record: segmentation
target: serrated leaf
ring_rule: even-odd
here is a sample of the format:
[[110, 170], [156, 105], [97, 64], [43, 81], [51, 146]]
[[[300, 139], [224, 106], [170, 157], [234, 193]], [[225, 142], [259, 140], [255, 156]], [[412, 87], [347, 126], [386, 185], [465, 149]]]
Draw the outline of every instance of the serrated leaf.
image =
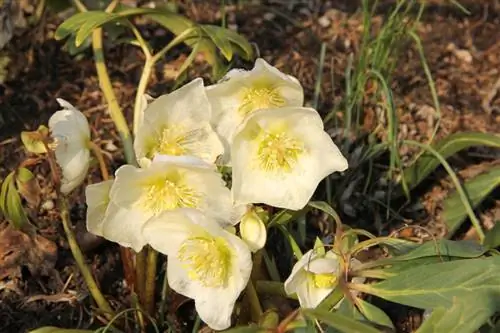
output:
[[493, 228], [488, 231], [485, 236], [485, 239], [482, 245], [490, 249], [492, 249], [496, 248], [500, 246], [500, 221], [496, 221], [496, 222]]
[[1, 187], [0, 192], [0, 207], [6, 219], [17, 229], [19, 229], [29, 222], [27, 215], [23, 208], [21, 199], [17, 190], [15, 182], [15, 171], [12, 171], [4, 180]]
[[[459, 133], [453, 134], [438, 142], [437, 142], [431, 146], [445, 159], [453, 155], [462, 150], [475, 146], [486, 146], [500, 148], [500, 136], [484, 133], [468, 132], [470, 133]], [[428, 152], [424, 152], [412, 166], [404, 170], [404, 176], [409, 188], [413, 188], [419, 184], [423, 180], [434, 170], [438, 167], [440, 163], [435, 156]]]
[[355, 320], [343, 315], [333, 312], [317, 309], [309, 309], [305, 310], [301, 310], [305, 317], [318, 320], [337, 330], [341, 332], [348, 333], [380, 333], [380, 331], [368, 325]]
[[65, 329], [49, 326], [45, 327], [42, 327], [28, 332], [31, 333], [89, 333], [96, 332], [93, 330], [71, 329]]
[[[485, 173], [466, 181], [463, 185], [463, 187], [469, 198], [472, 207], [478, 206], [496, 187], [500, 186], [500, 166], [497, 166]], [[461, 224], [467, 217], [467, 212], [458, 193], [455, 191], [444, 200], [443, 205], [443, 218], [448, 230], [448, 236], [450, 236], [459, 228]]]
[[43, 141], [47, 136], [49, 131], [47, 127], [42, 125], [35, 131], [21, 131], [21, 140], [26, 150], [33, 153], [39, 154], [46, 153], [46, 148]]
[[231, 44], [227, 38], [226, 33], [227, 29], [212, 25], [201, 25], [201, 28], [218, 48], [226, 59], [228, 61], [232, 60], [233, 54], [233, 50]]
[[423, 309], [432, 309], [438, 307], [452, 307], [454, 297], [466, 297], [470, 295], [475, 295], [479, 298], [488, 296], [494, 293], [500, 293], [500, 257], [495, 257], [462, 260], [426, 265], [407, 270], [396, 276], [381, 282], [369, 285], [364, 284], [356, 286], [358, 290], [398, 303]]
[[357, 297], [356, 303], [357, 307], [360, 312], [366, 319], [375, 324], [382, 326], [389, 327], [393, 329], [395, 328], [391, 320], [387, 314], [379, 308]]
[[475, 295], [471, 294], [466, 296], [458, 296], [453, 300], [453, 304], [449, 308], [441, 307], [435, 308], [427, 319], [423, 323], [416, 332], [417, 333], [452, 332], [469, 333], [476, 332], [484, 323], [500, 309], [500, 298], [498, 294], [490, 295], [490, 297], [478, 297]]

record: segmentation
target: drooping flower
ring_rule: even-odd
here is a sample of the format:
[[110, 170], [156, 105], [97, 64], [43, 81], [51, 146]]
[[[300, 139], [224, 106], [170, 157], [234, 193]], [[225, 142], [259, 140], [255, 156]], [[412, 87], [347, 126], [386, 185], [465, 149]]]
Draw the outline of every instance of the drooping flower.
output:
[[[105, 221], [103, 223], [103, 235], [109, 239], [124, 244], [134, 244], [135, 249], [140, 249], [145, 243], [142, 238], [142, 228], [148, 219], [165, 211], [175, 210], [179, 208], [195, 208], [222, 223], [232, 218], [234, 209], [232, 204], [230, 192], [214, 165], [210, 165], [194, 157], [180, 156], [167, 156], [157, 155], [148, 168], [139, 168], [129, 165], [124, 165], [116, 171], [114, 183], [109, 194], [111, 203], [120, 209], [113, 213], [107, 212]], [[123, 228], [119, 226], [120, 221], [116, 218], [116, 214], [120, 215]]]
[[48, 123], [54, 147], [56, 160], [62, 171], [61, 192], [66, 194], [70, 192], [83, 182], [87, 174], [89, 166], [90, 160], [89, 141], [90, 143], [90, 131], [88, 122], [85, 116], [71, 104], [62, 99], [56, 99], [63, 109], [54, 113], [50, 118]]
[[214, 220], [197, 210], [187, 208], [171, 211], [167, 211], [148, 221], [144, 228], [144, 234], [149, 244], [156, 250], [168, 256], [167, 276], [170, 287], [178, 293], [194, 299], [197, 312], [202, 320], [215, 330], [222, 330], [228, 328], [231, 323], [231, 316], [236, 300], [248, 282], [252, 268], [252, 261], [250, 252], [246, 244], [236, 236], [225, 230]]
[[207, 95], [212, 106], [213, 116], [212, 122], [217, 132], [221, 137], [226, 147], [224, 161], [229, 163], [229, 147], [232, 141], [236, 129], [243, 121], [246, 116], [259, 109], [273, 108], [289, 106], [302, 106], [304, 97], [302, 87], [296, 78], [285, 74], [269, 64], [260, 58], [256, 60], [254, 68], [248, 71], [233, 68], [219, 83], [207, 87]]
[[347, 161], [343, 156], [328, 134], [324, 131], [322, 119], [314, 109], [299, 107], [284, 107], [286, 108], [268, 109], [255, 112], [247, 118], [234, 138], [231, 148], [233, 177], [232, 182], [232, 193], [234, 201], [238, 204], [257, 203], [263, 203], [276, 207], [298, 210], [306, 205], [321, 180], [335, 171], [344, 171], [348, 166]]
[[142, 234], [143, 223], [135, 223], [143, 218], [143, 214], [138, 210], [130, 210], [118, 207], [117, 205], [110, 201], [110, 190], [115, 180], [107, 180], [99, 183], [88, 185], [85, 192], [87, 207], [86, 225], [88, 231], [98, 236], [102, 237], [126, 247], [131, 247], [138, 253], [146, 242]]
[[239, 226], [240, 233], [241, 237], [247, 244], [252, 252], [258, 251], [260, 249], [264, 247], [267, 239], [267, 232], [266, 223], [268, 219], [267, 212], [263, 208], [259, 207], [250, 207], [241, 219]]
[[340, 263], [337, 255], [331, 251], [326, 252], [326, 254], [316, 250], [310, 250], [295, 264], [290, 275], [284, 284], [285, 292], [290, 295], [296, 293], [302, 308], [315, 308], [334, 290], [338, 283], [338, 277], [340, 273]]
[[169, 94], [161, 96], [148, 105], [144, 111], [143, 119], [134, 142], [134, 147], [139, 163], [143, 166], [148, 166], [155, 155], [172, 155], [176, 156], [185, 155], [195, 156], [209, 163], [213, 163], [219, 155], [223, 154], [223, 146], [217, 135], [210, 124], [211, 114], [211, 107], [206, 95], [202, 79], [198, 78]]

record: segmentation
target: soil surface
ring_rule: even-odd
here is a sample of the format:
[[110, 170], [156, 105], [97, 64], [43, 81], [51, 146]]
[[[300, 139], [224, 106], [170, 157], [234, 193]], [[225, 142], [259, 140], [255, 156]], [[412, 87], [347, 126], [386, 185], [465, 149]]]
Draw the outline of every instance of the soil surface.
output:
[[[67, 99], [89, 117], [94, 137], [104, 150], [111, 170], [125, 163], [118, 136], [107, 113], [100, 90], [90, 49], [74, 58], [62, 49], [63, 42], [56, 41], [51, 37], [62, 18], [47, 12], [37, 27], [20, 29], [2, 52], [11, 58], [7, 80], [0, 85], [0, 180], [29, 156], [23, 148], [19, 136], [21, 130], [33, 130], [47, 121], [58, 108], [55, 98]], [[500, 10], [497, 1], [460, 1], [471, 13], [465, 14], [447, 1], [430, 1], [417, 31], [421, 39], [427, 63], [434, 80], [441, 110], [440, 125], [436, 140], [457, 132], [475, 131], [498, 134], [500, 129]], [[69, 250], [55, 205], [56, 199], [47, 166], [36, 162], [33, 170], [40, 184], [42, 201], [38, 210], [31, 209], [30, 215], [43, 239], [34, 243], [22, 240], [14, 244], [11, 240], [19, 236], [0, 219], [0, 332], [22, 332], [44, 325], [77, 328], [97, 328], [101, 322], [92, 313], [93, 305]], [[227, 24], [257, 45], [260, 56], [284, 72], [296, 76], [305, 88], [307, 104], [311, 105], [316, 85], [321, 45], [325, 42], [326, 50], [318, 109], [325, 116], [345, 94], [345, 70], [350, 54], [357, 54], [361, 43], [362, 18], [357, 0], [312, 1], [273, 1], [257, 5], [252, 2], [226, 6]], [[399, 138], [428, 142], [437, 120], [437, 113], [418, 52], [413, 42], [404, 46], [392, 78], [391, 86], [399, 116]], [[127, 288], [123, 281], [118, 248], [85, 232], [85, 199], [82, 187], [72, 193], [72, 220], [88, 261], [103, 291], [117, 308], [127, 308]], [[378, 227], [378, 233], [387, 234], [404, 225], [421, 225], [426, 232], [415, 231], [404, 233], [402, 237], [425, 240], [433, 235], [443, 236], [446, 232], [441, 216], [442, 202], [453, 186], [445, 171], [439, 170], [417, 189], [415, 204], [420, 203], [420, 213], [406, 215], [395, 223]], [[116, 95], [130, 120], [135, 90], [145, 57], [133, 46], [107, 44], [105, 50]], [[449, 160], [462, 179], [467, 179], [500, 162], [499, 152], [487, 149], [472, 149]], [[182, 47], [167, 55], [157, 66], [148, 89], [149, 94], [156, 97], [171, 90], [176, 72], [190, 51]], [[220, 1], [178, 1], [180, 11], [196, 22], [221, 24]], [[383, 307], [394, 321], [399, 332], [413, 332], [421, 322], [421, 311], [385, 303]], [[500, 197], [495, 192], [477, 211], [485, 228], [491, 228], [500, 217]], [[159, 33], [157, 26], [141, 24], [141, 29], [146, 36], [154, 39], [156, 45], [163, 45], [172, 36]], [[189, 71], [188, 77], [203, 76], [209, 82], [210, 70], [200, 57]], [[381, 24], [393, 1], [381, 1], [374, 23]], [[374, 129], [376, 120], [367, 107], [364, 128], [368, 133]], [[457, 237], [475, 238], [469, 224], [464, 225]], [[401, 153], [407, 163], [416, 151], [402, 146]], [[86, 182], [100, 181], [97, 168]], [[175, 299], [175, 310], [183, 311], [184, 301]], [[237, 65], [249, 68], [253, 65], [237, 61]]]

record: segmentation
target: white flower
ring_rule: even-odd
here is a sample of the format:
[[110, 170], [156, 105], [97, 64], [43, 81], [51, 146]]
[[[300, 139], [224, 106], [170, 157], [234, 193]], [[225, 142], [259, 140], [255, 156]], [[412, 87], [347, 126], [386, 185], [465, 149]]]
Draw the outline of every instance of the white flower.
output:
[[142, 234], [142, 230], [143, 224], [135, 222], [142, 220], [143, 216], [142, 212], [138, 210], [130, 210], [119, 207], [110, 201], [110, 190], [115, 180], [108, 180], [96, 184], [88, 185], [85, 192], [87, 207], [87, 212], [86, 223], [88, 231], [98, 236], [102, 237], [126, 247], [131, 247], [138, 253], [146, 242]]
[[288, 107], [258, 111], [249, 116], [239, 131], [235, 136], [231, 147], [232, 163], [232, 195], [236, 204], [257, 203], [263, 203], [276, 207], [298, 210], [306, 205], [321, 180], [335, 171], [344, 171], [347, 167], [347, 161], [343, 156], [328, 134], [324, 131], [322, 119], [314, 109], [299, 107]]
[[61, 184], [61, 192], [67, 194], [83, 182], [87, 174], [90, 161], [90, 152], [88, 147], [90, 140], [90, 131], [88, 121], [84, 115], [68, 102], [62, 99], [56, 99], [63, 109], [54, 113], [49, 120], [49, 126], [55, 147], [55, 154], [57, 162], [61, 168], [63, 177]]
[[198, 78], [170, 94], [161, 96], [148, 105], [144, 112], [142, 123], [138, 130], [137, 136], [134, 142], [134, 147], [139, 163], [143, 166], [147, 166], [155, 155], [189, 155], [197, 157], [209, 163], [215, 162], [216, 158], [223, 153], [223, 146], [217, 135], [210, 125], [211, 113], [211, 108], [206, 95], [202, 79]]
[[274, 67], [269, 65], [265, 60], [258, 58], [252, 71], [245, 71], [237, 69], [230, 70], [220, 83], [207, 87], [207, 94], [212, 106], [213, 118], [212, 122], [217, 132], [221, 137], [226, 147], [224, 162], [228, 163], [230, 158], [228, 148], [231, 143], [236, 129], [246, 116], [259, 109], [273, 108], [289, 106], [302, 106], [304, 97], [303, 90], [297, 79], [291, 76], [284, 74]]
[[337, 255], [329, 250], [325, 255], [316, 250], [310, 250], [295, 264], [290, 275], [284, 284], [285, 292], [290, 295], [296, 293], [302, 308], [314, 308], [320, 304], [335, 288], [338, 282], [338, 276], [340, 273], [340, 264]]
[[246, 242], [252, 252], [255, 252], [264, 247], [267, 239], [267, 229], [264, 220], [268, 220], [264, 217], [266, 213], [265, 210], [260, 207], [252, 207], [247, 211], [241, 219], [239, 226], [241, 238]]
[[203, 162], [193, 157], [179, 156], [162, 156], [158, 155], [148, 168], [139, 168], [129, 165], [124, 165], [116, 171], [114, 183], [110, 191], [110, 201], [118, 208], [113, 212], [107, 212], [105, 221], [103, 223], [103, 236], [125, 246], [130, 246], [137, 250], [146, 244], [142, 236], [142, 228], [148, 219], [163, 212], [180, 208], [195, 208], [224, 224], [234, 216], [230, 192], [214, 166]]
[[199, 211], [192, 209], [181, 209], [165, 212], [147, 222], [144, 228], [144, 234], [148, 242], [155, 250], [168, 255], [167, 277], [169, 282], [169, 286], [178, 293], [194, 299], [197, 312], [202, 320], [212, 329], [221, 330], [228, 328], [231, 324], [231, 315], [236, 301], [248, 282], [252, 268], [252, 261], [250, 252], [246, 244], [236, 236], [225, 230], [217, 223]]

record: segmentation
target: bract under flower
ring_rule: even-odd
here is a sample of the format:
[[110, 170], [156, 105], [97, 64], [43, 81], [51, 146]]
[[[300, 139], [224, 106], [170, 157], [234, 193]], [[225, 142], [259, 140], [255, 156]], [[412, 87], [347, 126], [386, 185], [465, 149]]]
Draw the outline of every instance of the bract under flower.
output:
[[323, 255], [311, 249], [295, 264], [290, 275], [284, 284], [286, 293], [290, 295], [296, 293], [301, 307], [308, 308], [314, 308], [322, 302], [335, 288], [338, 282], [338, 277], [340, 270], [340, 264], [337, 255], [331, 251]]
[[231, 323], [231, 316], [236, 300], [248, 282], [252, 268], [251, 254], [246, 244], [236, 236], [225, 230], [214, 220], [208, 217], [199, 211], [187, 208], [171, 211], [167, 211], [149, 220], [145, 226], [143, 232], [148, 242], [155, 250], [168, 255], [167, 275], [170, 287], [178, 293], [194, 299], [197, 312], [202, 320], [215, 330], [222, 330], [228, 328]]
[[238, 204], [257, 203], [263, 203], [276, 207], [298, 210], [304, 207], [311, 197], [320, 181], [328, 175], [336, 171], [344, 171], [347, 167], [347, 161], [343, 156], [328, 134], [324, 131], [322, 119], [314, 109], [298, 107], [286, 107], [258, 111], [249, 116], [241, 126], [239, 131], [235, 136], [231, 148], [233, 177], [232, 182], [232, 193], [234, 201]]
[[257, 110], [261, 109], [303, 105], [303, 90], [297, 79], [281, 72], [262, 59], [257, 59], [254, 67], [250, 72], [236, 69], [230, 71], [220, 83], [207, 87], [207, 95], [212, 106], [213, 116], [212, 122], [217, 132], [221, 137], [226, 148], [223, 162], [230, 163], [229, 148], [237, 127], [241, 124], [246, 116]]
[[134, 144], [134, 148], [139, 162], [143, 166], [147, 166], [156, 154], [177, 156], [184, 155], [189, 155], [197, 157], [209, 163], [213, 163], [217, 157], [223, 153], [223, 145], [210, 125], [211, 113], [211, 108], [207, 98], [203, 84], [203, 80], [198, 78], [170, 94], [161, 96], [148, 105], [144, 112], [142, 123], [139, 128]]
[[61, 166], [62, 173], [61, 192], [67, 194], [83, 182], [87, 174], [90, 161], [90, 152], [88, 148], [90, 140], [90, 131], [88, 122], [86, 118], [82, 113], [69, 103], [62, 99], [56, 99], [63, 109], [54, 113], [49, 120], [49, 128], [54, 141], [56, 162]]

